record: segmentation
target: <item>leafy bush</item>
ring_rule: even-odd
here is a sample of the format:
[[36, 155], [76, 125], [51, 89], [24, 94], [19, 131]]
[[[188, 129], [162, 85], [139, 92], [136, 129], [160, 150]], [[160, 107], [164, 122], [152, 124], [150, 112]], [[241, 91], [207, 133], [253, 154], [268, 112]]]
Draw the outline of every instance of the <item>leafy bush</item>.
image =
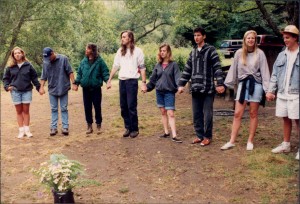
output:
[[[150, 77], [153, 69], [156, 63], [157, 63], [156, 58], [158, 50], [159, 45], [153, 43], [149, 43], [144, 45], [138, 46], [139, 47], [143, 50], [145, 57], [146, 74], [148, 78]], [[189, 56], [190, 51], [191, 52], [192, 48], [187, 48], [183, 47], [177, 48], [171, 47], [172, 51], [173, 59], [178, 65], [181, 71], [183, 71], [184, 67]], [[111, 54], [108, 54], [102, 53], [101, 56], [103, 58], [107, 65], [110, 70], [111, 70], [113, 64], [115, 53]], [[218, 52], [221, 62], [222, 66], [230, 65], [231, 63], [231, 59], [225, 59], [223, 54], [218, 50], [216, 51]], [[117, 75], [115, 75], [115, 78], [117, 78]]]

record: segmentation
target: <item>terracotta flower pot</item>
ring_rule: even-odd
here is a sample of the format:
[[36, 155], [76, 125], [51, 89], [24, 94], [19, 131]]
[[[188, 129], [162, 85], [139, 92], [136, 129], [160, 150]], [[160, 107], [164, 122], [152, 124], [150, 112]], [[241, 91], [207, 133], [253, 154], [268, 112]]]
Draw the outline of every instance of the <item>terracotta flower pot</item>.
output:
[[71, 190], [66, 192], [57, 192], [53, 190], [52, 191], [54, 198], [54, 203], [75, 203], [74, 199], [74, 195], [72, 191]]

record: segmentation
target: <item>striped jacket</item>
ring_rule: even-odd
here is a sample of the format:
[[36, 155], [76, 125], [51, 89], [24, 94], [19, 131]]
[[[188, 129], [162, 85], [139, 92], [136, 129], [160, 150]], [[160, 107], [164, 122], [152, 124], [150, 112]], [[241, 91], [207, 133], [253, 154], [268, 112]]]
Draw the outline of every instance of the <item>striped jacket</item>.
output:
[[191, 83], [190, 92], [197, 92], [209, 94], [214, 93], [215, 91], [214, 79], [216, 79], [217, 87], [223, 85], [223, 73], [221, 67], [220, 60], [215, 48], [212, 46], [205, 43], [200, 52], [197, 49], [197, 47], [192, 50], [189, 56], [189, 58], [186, 64], [179, 82], [179, 86], [185, 86], [187, 82], [191, 79]]

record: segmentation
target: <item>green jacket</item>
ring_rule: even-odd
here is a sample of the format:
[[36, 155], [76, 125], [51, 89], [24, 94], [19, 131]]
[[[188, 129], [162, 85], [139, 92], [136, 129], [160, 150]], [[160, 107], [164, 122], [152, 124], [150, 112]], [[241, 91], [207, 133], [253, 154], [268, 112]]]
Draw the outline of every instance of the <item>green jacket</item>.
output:
[[87, 57], [84, 57], [84, 58], [81, 62], [79, 67], [77, 71], [77, 76], [75, 80], [75, 84], [79, 85], [79, 84], [84, 88], [89, 88], [87, 87], [94, 88], [100, 87], [103, 85], [103, 81], [107, 82], [109, 78], [109, 71], [106, 64], [103, 59], [99, 56], [92, 65], [90, 65]]

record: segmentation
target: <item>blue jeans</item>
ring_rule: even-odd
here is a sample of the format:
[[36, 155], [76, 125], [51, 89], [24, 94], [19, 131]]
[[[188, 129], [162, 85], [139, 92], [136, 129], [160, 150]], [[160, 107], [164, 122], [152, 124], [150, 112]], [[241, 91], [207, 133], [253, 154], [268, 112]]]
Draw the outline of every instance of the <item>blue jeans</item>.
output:
[[57, 129], [58, 115], [58, 101], [60, 101], [61, 114], [62, 122], [62, 128], [68, 128], [69, 124], [68, 123], [68, 108], [67, 110], [68, 102], [68, 93], [64, 94], [66, 95], [59, 96], [55, 96], [50, 94], [49, 95], [51, 110], [51, 129]]
[[129, 130], [130, 132], [139, 130], [138, 125], [137, 104], [138, 84], [138, 80], [136, 79], [129, 79], [127, 80], [119, 80], [119, 84], [120, 100], [121, 115], [124, 121], [125, 128]]
[[192, 99], [193, 119], [194, 127], [196, 134], [199, 139], [203, 139], [205, 136], [205, 138], [212, 139], [213, 119], [213, 108], [214, 94], [194, 93], [192, 93]]

